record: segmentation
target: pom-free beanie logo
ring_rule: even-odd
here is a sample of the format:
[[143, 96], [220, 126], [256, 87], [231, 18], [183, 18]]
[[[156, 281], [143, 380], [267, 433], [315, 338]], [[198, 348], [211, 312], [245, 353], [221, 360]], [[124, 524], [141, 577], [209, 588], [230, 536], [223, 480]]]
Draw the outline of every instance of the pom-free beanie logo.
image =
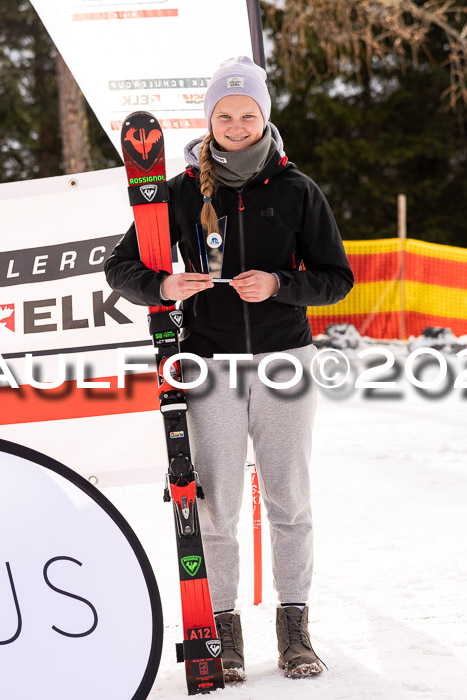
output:
[[227, 88], [244, 88], [244, 78], [242, 77], [229, 77], [231, 78], [227, 78]]

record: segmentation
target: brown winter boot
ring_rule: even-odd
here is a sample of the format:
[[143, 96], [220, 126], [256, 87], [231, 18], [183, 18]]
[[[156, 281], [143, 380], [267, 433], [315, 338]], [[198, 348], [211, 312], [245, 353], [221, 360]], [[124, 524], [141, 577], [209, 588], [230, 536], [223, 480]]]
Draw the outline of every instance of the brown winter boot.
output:
[[215, 615], [215, 619], [218, 637], [221, 643], [224, 678], [225, 682], [237, 682], [245, 680], [243, 641], [240, 617], [239, 613], [235, 612], [233, 613], [220, 613]]
[[316, 675], [322, 672], [323, 668], [311, 645], [308, 629], [308, 605], [302, 610], [298, 607], [292, 606], [284, 607], [278, 606], [277, 611], [276, 628], [278, 641], [279, 659], [278, 665], [287, 677], [294, 678]]

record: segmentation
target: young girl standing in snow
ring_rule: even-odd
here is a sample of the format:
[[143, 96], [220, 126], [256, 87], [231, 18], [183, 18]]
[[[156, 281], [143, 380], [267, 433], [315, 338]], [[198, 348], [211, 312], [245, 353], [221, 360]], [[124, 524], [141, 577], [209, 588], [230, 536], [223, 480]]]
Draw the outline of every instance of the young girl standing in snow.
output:
[[[264, 70], [243, 56], [224, 62], [212, 76], [203, 102], [209, 134], [188, 144], [185, 150], [188, 169], [168, 182], [171, 238], [179, 247], [187, 272], [178, 274], [150, 270], [140, 263], [134, 223], [115, 249], [105, 266], [109, 286], [131, 301], [143, 305], [170, 305], [183, 301], [184, 327], [182, 350], [205, 358], [211, 384], [189, 390], [188, 421], [193, 459], [206, 495], [198, 504], [211, 595], [222, 652], [225, 680], [240, 680], [245, 677], [242, 633], [239, 613], [235, 611], [239, 574], [239, 559], [236, 532], [242, 498], [248, 434], [252, 437], [263, 500], [270, 524], [274, 584], [279, 600], [276, 625], [280, 667], [291, 677], [320, 673], [322, 667], [310, 644], [307, 601], [312, 579], [312, 526], [309, 483], [311, 436], [317, 388], [309, 379], [309, 369], [315, 350], [306, 313], [307, 307], [333, 304], [344, 298], [353, 286], [353, 278], [333, 215], [318, 186], [286, 159], [279, 133], [269, 121], [271, 103]], [[222, 273], [229, 283], [213, 283], [211, 275], [201, 273], [196, 224], [213, 225], [225, 216], [227, 221]], [[288, 353], [306, 369], [301, 382], [289, 392], [267, 388], [258, 375], [258, 364], [271, 353]], [[273, 382], [285, 382], [296, 374], [289, 361], [272, 360], [268, 373]], [[244, 355], [238, 365], [238, 389], [230, 388], [229, 363], [212, 357], [224, 353]], [[197, 378], [198, 370], [184, 364], [184, 382]]]

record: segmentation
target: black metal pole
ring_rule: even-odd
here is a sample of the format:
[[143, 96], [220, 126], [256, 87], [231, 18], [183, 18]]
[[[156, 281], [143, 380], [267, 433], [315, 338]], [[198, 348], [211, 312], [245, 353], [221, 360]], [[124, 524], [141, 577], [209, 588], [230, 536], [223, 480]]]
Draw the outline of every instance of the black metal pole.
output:
[[263, 35], [261, 13], [260, 0], [246, 0], [249, 20], [250, 30], [253, 52], [253, 58], [254, 62], [264, 68], [266, 67], [265, 54], [264, 50]]

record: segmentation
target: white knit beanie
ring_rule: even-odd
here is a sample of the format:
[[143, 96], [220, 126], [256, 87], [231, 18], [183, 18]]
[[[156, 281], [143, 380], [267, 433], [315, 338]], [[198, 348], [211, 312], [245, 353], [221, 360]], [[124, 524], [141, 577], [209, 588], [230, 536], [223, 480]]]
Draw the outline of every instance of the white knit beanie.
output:
[[217, 102], [224, 97], [230, 95], [246, 95], [255, 100], [261, 110], [265, 127], [269, 120], [271, 108], [271, 99], [266, 84], [266, 71], [256, 64], [246, 55], [224, 61], [214, 73], [209, 83], [204, 100], [204, 109], [208, 127], [211, 130], [211, 116]]

